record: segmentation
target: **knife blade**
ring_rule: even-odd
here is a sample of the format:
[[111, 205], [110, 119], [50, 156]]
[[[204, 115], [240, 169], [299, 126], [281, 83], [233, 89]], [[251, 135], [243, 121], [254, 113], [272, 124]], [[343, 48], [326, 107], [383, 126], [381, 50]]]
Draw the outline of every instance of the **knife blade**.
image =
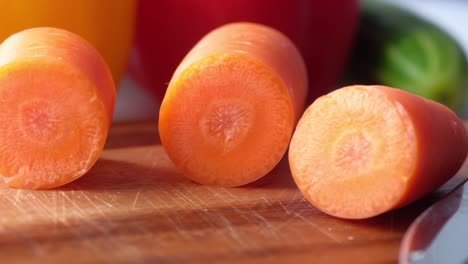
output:
[[439, 263], [457, 263], [468, 264], [468, 182], [465, 180], [446, 196], [424, 211], [410, 226], [404, 236], [401, 245], [399, 259], [399, 264]]

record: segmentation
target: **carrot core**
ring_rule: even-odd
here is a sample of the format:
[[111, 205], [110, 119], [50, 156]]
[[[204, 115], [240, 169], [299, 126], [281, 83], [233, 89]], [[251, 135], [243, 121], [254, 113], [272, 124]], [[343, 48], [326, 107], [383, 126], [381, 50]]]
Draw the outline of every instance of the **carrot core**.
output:
[[384, 212], [396, 204], [405, 194], [407, 181], [414, 173], [417, 162], [417, 143], [414, 139], [414, 128], [404, 109], [384, 94], [371, 88], [357, 86], [341, 91], [336, 91], [320, 98], [305, 112], [294, 134], [290, 147], [289, 158], [293, 175], [300, 188], [311, 202], [329, 214], [345, 218], [363, 218]]
[[[102, 101], [97, 99], [96, 88], [81, 73], [70, 67], [62, 65], [29, 62], [25, 64], [10, 65], [7, 69], [8, 73], [1, 75], [0, 82], [0, 149], [0, 170], [4, 179], [10, 186], [33, 189], [54, 187], [73, 180], [82, 175], [97, 159], [105, 141], [109, 122], [106, 109]], [[49, 75], [54, 74], [53, 78]]]
[[45, 100], [36, 100], [34, 101], [26, 102], [20, 105], [19, 106], [19, 111], [18, 113], [21, 119], [21, 124], [23, 135], [31, 140], [38, 142], [49, 142], [54, 140], [60, 137], [63, 132], [60, 128], [59, 118], [57, 117], [57, 113], [53, 113], [49, 102]]
[[307, 76], [304, 61], [294, 44], [282, 33], [272, 28], [257, 23], [240, 22], [227, 24], [213, 30], [203, 37], [187, 54], [174, 72], [161, 105], [159, 119], [159, 132], [162, 144], [173, 162], [185, 175], [198, 183], [231, 187], [248, 184], [263, 177], [277, 165], [287, 150], [292, 132], [303, 109], [307, 92]]
[[243, 142], [252, 126], [255, 116], [252, 107], [238, 99], [231, 99], [212, 103], [202, 117], [200, 121], [200, 128], [205, 140], [214, 147], [222, 148], [224, 152], [228, 152]]
[[272, 169], [285, 153], [292, 131], [294, 119], [294, 107], [286, 86], [274, 71], [257, 61], [239, 54], [230, 54], [221, 57], [204, 59], [194, 63], [183, 72], [178, 80], [168, 92], [161, 108], [160, 121], [161, 138], [165, 145], [169, 155], [176, 164], [181, 167], [187, 176], [200, 183], [227, 186], [237, 186], [259, 179]]
[[370, 147], [371, 142], [367, 139], [365, 134], [357, 132], [350, 134], [341, 137], [335, 145], [336, 146], [334, 155], [335, 157], [335, 163], [336, 165], [345, 169], [349, 168], [356, 169], [361, 166], [365, 166], [365, 163], [369, 161], [369, 154], [371, 146]]

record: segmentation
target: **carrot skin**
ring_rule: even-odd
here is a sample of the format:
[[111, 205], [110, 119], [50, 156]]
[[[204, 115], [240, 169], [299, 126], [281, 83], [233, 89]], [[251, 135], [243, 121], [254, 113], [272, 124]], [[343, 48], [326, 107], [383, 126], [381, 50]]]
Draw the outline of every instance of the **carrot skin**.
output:
[[188, 177], [195, 181], [203, 184], [227, 186], [240, 186], [256, 180], [267, 174], [280, 160], [286, 151], [293, 129], [303, 109], [307, 92], [307, 73], [301, 56], [292, 42], [285, 36], [276, 30], [259, 24], [239, 22], [225, 25], [209, 33], [188, 53], [174, 73], [160, 108], [159, 121], [159, 130], [162, 143], [174, 164]]
[[89, 43], [77, 35], [67, 31], [55, 28], [35, 28], [28, 30], [21, 31], [20, 34], [13, 34], [5, 41], [0, 46], [0, 67], [16, 62], [39, 60], [55, 60], [55, 63], [63, 63], [74, 67], [90, 80], [96, 87], [101, 99], [108, 110], [109, 122], [111, 121], [116, 97], [116, 90], [112, 77], [109, 77], [109, 69], [105, 61]]
[[299, 122], [292, 138], [289, 153], [289, 162], [294, 180], [307, 199], [318, 208], [327, 213], [338, 217], [353, 219], [369, 218], [406, 205], [435, 190], [455, 175], [462, 165], [467, 155], [468, 145], [467, 134], [463, 123], [454, 112], [446, 106], [402, 90], [383, 86], [367, 86], [357, 85], [342, 88], [319, 98], [307, 109]]
[[461, 167], [466, 159], [468, 148], [468, 142], [466, 130], [462, 120], [451, 109], [444, 105], [439, 103], [422, 97], [418, 97], [419, 100], [412, 99], [416, 96], [406, 91], [395, 89], [389, 89], [383, 86], [378, 86], [378, 89], [384, 90], [405, 108], [408, 113], [411, 113], [411, 119], [416, 135], [418, 150], [418, 157], [414, 157], [418, 160], [417, 170], [408, 184], [406, 196], [394, 207], [396, 208], [404, 206], [435, 190], [454, 176]]
[[199, 60], [215, 55], [234, 53], [241, 53], [272, 68], [281, 78], [285, 84], [293, 100], [297, 119], [304, 110], [308, 89], [307, 90], [308, 83], [306, 67], [301, 55], [292, 42], [284, 35], [278, 31], [263, 25], [245, 22], [238, 22], [225, 25], [209, 33], [200, 41], [191, 50], [184, 58], [175, 71], [174, 75], [171, 79], [171, 83], [178, 80], [183, 71]]
[[13, 187], [28, 189], [45, 189], [57, 187], [72, 181], [84, 175], [95, 163], [103, 149], [112, 118], [116, 93], [116, 89], [110, 70], [102, 57], [91, 45], [76, 34], [58, 28], [42, 27], [21, 31], [7, 38], [0, 46], [0, 120], [0, 175], [7, 184]]

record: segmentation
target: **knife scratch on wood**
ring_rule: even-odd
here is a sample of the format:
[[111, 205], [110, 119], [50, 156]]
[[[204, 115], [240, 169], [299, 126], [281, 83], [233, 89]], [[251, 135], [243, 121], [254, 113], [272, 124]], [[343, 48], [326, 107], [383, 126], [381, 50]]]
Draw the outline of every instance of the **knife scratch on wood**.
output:
[[184, 187], [186, 191], [192, 194], [200, 203], [200, 204], [195, 203], [194, 201], [185, 195], [179, 190], [176, 191], [176, 193], [187, 200], [191, 204], [194, 209], [198, 209], [197, 214], [203, 219], [204, 223], [208, 224], [214, 231], [215, 229], [218, 234], [218, 231], [212, 220], [208, 219], [206, 213], [201, 212], [198, 210], [203, 209], [205, 209], [201, 206], [202, 204], [206, 205], [206, 202], [201, 199], [191, 192], [188, 188]]
[[265, 196], [261, 195], [261, 199], [266, 202], [266, 203], [269, 207], [273, 207], [272, 203], [268, 200]]
[[292, 213], [287, 207], [287, 205], [285, 206], [281, 200], [278, 200], [278, 203], [286, 214], [289, 215]]
[[[164, 206], [166, 208], [170, 208], [170, 206], [166, 200], [161, 198], [157, 193], [156, 191], [152, 191], [154, 192], [149, 192], [150, 195], [154, 197], [154, 198], [158, 200], [159, 204]], [[161, 209], [159, 205], [159, 207], [151, 203], [152, 207], [155, 209]], [[146, 201], [150, 201], [149, 198], [146, 198]]]
[[[181, 191], [177, 189], [174, 189], [174, 194], [176, 195], [188, 204], [189, 204], [189, 206], [195, 209], [201, 209], [202, 207], [198, 204], [193, 201], [193, 199], [192, 199], [186, 195]], [[194, 198], [195, 196], [191, 191], [187, 190]], [[203, 201], [202, 203], [204, 203]]]
[[250, 242], [251, 241], [243, 239], [240, 235], [232, 225], [232, 223], [224, 216], [220, 214], [219, 216], [221, 220], [225, 223], [224, 227], [226, 227], [229, 233], [231, 238], [239, 245], [237, 246], [246, 247], [251, 247]]
[[180, 199], [175, 199], [175, 198], [172, 192], [173, 190], [172, 188], [170, 193], [166, 188], [164, 188], [158, 187], [158, 191], [159, 190], [162, 192], [174, 202], [177, 206], [178, 207], [183, 208], [186, 202], [187, 201], [180, 201]]
[[230, 202], [230, 201], [225, 198], [222, 194], [217, 192], [211, 187], [204, 185], [203, 184], [203, 188], [207, 189], [210, 192], [216, 197], [221, 199], [224, 202], [222, 203], [228, 204], [231, 208], [235, 208]]
[[[135, 258], [139, 251], [135, 246], [128, 244], [123, 244], [119, 242], [112, 235], [109, 231], [109, 228], [113, 226], [113, 222], [109, 220], [105, 213], [97, 206], [85, 192], [81, 191], [77, 192], [79, 197], [84, 197], [96, 210], [99, 215], [101, 215], [105, 225], [99, 223], [92, 219], [86, 218], [91, 215], [85, 210], [79, 206], [73, 199], [68, 196], [66, 192], [61, 191], [61, 196], [70, 203], [72, 207], [76, 208], [76, 214], [82, 221], [84, 225], [92, 228], [91, 230], [97, 231], [101, 235], [105, 237], [107, 242], [106, 246], [109, 246], [113, 248], [119, 248], [120, 253], [124, 253], [128, 255], [133, 255]], [[104, 250], [102, 250], [94, 245], [96, 244], [78, 230], [74, 230], [76, 229], [69, 225], [69, 230], [79, 237], [81, 242], [85, 243], [89, 247], [96, 253], [96, 255], [105, 259], [106, 255], [103, 255]], [[71, 193], [72, 196], [76, 195], [74, 190]], [[79, 229], [80, 225], [75, 228]]]
[[[299, 210], [299, 208], [305, 206], [313, 210], [310, 205], [305, 199], [302, 194], [298, 192], [294, 192], [293, 196], [291, 197], [287, 203], [278, 198], [278, 203], [286, 215], [291, 215], [299, 219], [303, 222], [313, 227], [313, 229], [318, 231], [329, 239], [336, 242], [340, 242], [339, 238], [337, 238], [329, 232], [323, 230], [323, 228], [315, 224], [309, 219], [303, 216], [302, 213], [303, 210]], [[288, 220], [282, 222], [277, 225], [277, 229], [281, 234], [280, 230], [284, 228], [288, 228], [289, 230], [290, 222], [291, 218], [286, 219]], [[297, 235], [295, 236], [297, 240], [301, 239], [303, 241], [307, 241], [302, 232], [293, 231]]]
[[207, 202], [196, 195], [184, 184], [181, 184], [181, 187], [186, 191], [184, 192], [190, 193], [194, 196], [193, 197], [197, 199], [200, 203], [200, 205], [203, 204], [205, 208], [207, 205], [208, 207], [208, 203]]
[[132, 210], [137, 209], [136, 207], [138, 199], [139, 196], [141, 191], [141, 187], [139, 187], [135, 196], [135, 198], [132, 205]]
[[[114, 208], [114, 206], [110, 203], [106, 201], [102, 198], [95, 194], [93, 197], [94, 199], [99, 201], [100, 202], [104, 204], [108, 207], [110, 208]], [[111, 193], [107, 192], [105, 192], [109, 194]], [[109, 196], [111, 197], [110, 194]]]
[[23, 190], [17, 189], [16, 192], [15, 198], [15, 202], [18, 202], [21, 198], [21, 196], [23, 192]]
[[[259, 214], [255, 209], [250, 206], [247, 205], [238, 198], [235, 195], [223, 188], [222, 190], [229, 195], [235, 200], [241, 203], [241, 205], [243, 205], [248, 208], [251, 213], [257, 218], [264, 223], [270, 233], [277, 238], [279, 238], [279, 236], [274, 227], [267, 219]], [[271, 203], [267, 202], [270, 206], [271, 208]], [[237, 209], [236, 207], [232, 206], [233, 208]]]
[[309, 208], [313, 208], [312, 207], [308, 201], [306, 201], [302, 194], [298, 193], [295, 193], [293, 196], [285, 206], [290, 209], [288, 210], [294, 214], [295, 214], [299, 207], [304, 206], [305, 206]]
[[[82, 192], [83, 197], [87, 200], [98, 213], [99, 214], [103, 216], [105, 216], [105, 215], [102, 209], [94, 202], [90, 198], [86, 193], [87, 192]], [[105, 218], [107, 223], [108, 222], [109, 222], [107, 218]]]
[[[71, 204], [72, 208], [73, 206], [76, 210], [77, 216], [82, 219], [84, 223], [94, 228], [99, 231], [104, 235], [106, 236], [112, 241], [111, 237], [106, 229], [104, 228], [94, 220], [92, 219], [88, 219], [89, 214], [86, 213], [74, 200], [74, 199], [69, 197], [65, 192], [61, 191], [60, 190], [61, 195]], [[72, 196], [74, 194], [73, 190], [72, 192]]]
[[[42, 214], [49, 218], [51, 215], [55, 222], [57, 219], [54, 210], [53, 210], [44, 203], [41, 198], [37, 197], [32, 193], [26, 193], [29, 194], [29, 197], [34, 200], [36, 204], [35, 204], [34, 208], [37, 208], [37, 204], [38, 205], [43, 209], [41, 210], [35, 210], [40, 214]], [[49, 196], [48, 198], [50, 198]]]
[[290, 223], [292, 218], [291, 219], [291, 215], [294, 215], [294, 212], [289, 209], [288, 210], [288, 205], [292, 203], [290, 202], [289, 201], [286, 205], [280, 200], [278, 200], [278, 203], [285, 214], [285, 220], [281, 222], [276, 225], [277, 232], [282, 233], [283, 229], [284, 228], [290, 231], [289, 232], [293, 231], [295, 235], [292, 237], [294, 237], [296, 241], [300, 241], [306, 243], [307, 239], [308, 238], [304, 237], [304, 233], [295, 228], [293, 229], [290, 228], [292, 224]]
[[315, 230], [322, 234], [326, 237], [333, 241], [338, 243], [342, 243], [342, 240], [338, 238], [337, 238], [328, 232], [323, 230], [323, 228], [316, 224], [314, 222], [307, 218], [302, 215], [302, 210], [298, 212], [294, 212], [294, 215], [300, 219], [304, 221], [303, 222], [309, 225], [315, 229], [313, 230]]
[[[277, 233], [275, 228], [270, 222], [270, 221], [258, 213], [257, 210], [246, 204], [238, 198], [235, 195], [228, 191], [224, 188], [221, 189], [230, 196], [236, 201], [240, 202], [246, 209], [247, 207], [250, 213], [258, 219], [262, 222], [263, 222], [266, 228], [262, 229], [268, 231], [267, 233], [271, 235], [277, 239], [279, 238], [279, 234]], [[228, 202], [232, 208], [236, 211], [240, 210], [239, 209], [238, 207], [233, 205]]]
[[[188, 240], [192, 239], [191, 238], [184, 229], [179, 226], [169, 215], [163, 214], [164, 217], [169, 221], [171, 225], [179, 235], [181, 235], [184, 239]], [[147, 198], [146, 201], [155, 209], [161, 209], [155, 205], [151, 200]]]
[[235, 195], [234, 195], [225, 188], [222, 188], [220, 189], [224, 191], [223, 192], [227, 194], [232, 198], [234, 199], [232, 200], [239, 202], [241, 206], [247, 206], [247, 204], [245, 204], [245, 202], [240, 199]]
[[[41, 243], [32, 237], [21, 230], [17, 230], [17, 227], [13, 226], [9, 226], [11, 227], [5, 229], [7, 232], [16, 234], [16, 236], [20, 237], [32, 248], [35, 255], [37, 256], [41, 256], [45, 255], [45, 251]], [[33, 221], [32, 217], [22, 206], [18, 206], [16, 205], [16, 201], [11, 198], [7, 195], [3, 196], [21, 212], [23, 217], [22, 216], [21, 220], [25, 220], [26, 218], [26, 222], [31, 222]]]

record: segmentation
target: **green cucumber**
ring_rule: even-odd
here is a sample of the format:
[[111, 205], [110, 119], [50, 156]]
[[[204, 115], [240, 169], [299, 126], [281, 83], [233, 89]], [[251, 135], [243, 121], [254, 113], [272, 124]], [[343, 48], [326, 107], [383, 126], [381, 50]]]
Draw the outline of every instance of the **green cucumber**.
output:
[[360, 25], [353, 59], [351, 72], [357, 73], [357, 81], [377, 83], [403, 89], [441, 103], [460, 113], [467, 93], [468, 75], [467, 59], [461, 47], [451, 36], [435, 25], [409, 11], [388, 3], [377, 0], [365, 0], [361, 2], [362, 12]]

